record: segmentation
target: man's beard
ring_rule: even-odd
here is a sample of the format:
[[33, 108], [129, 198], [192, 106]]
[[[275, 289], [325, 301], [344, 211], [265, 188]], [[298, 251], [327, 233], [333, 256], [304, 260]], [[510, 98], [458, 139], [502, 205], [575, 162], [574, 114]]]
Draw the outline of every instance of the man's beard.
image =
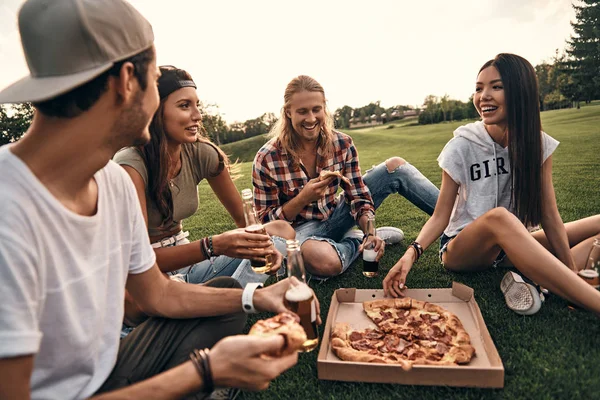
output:
[[115, 134], [116, 141], [122, 142], [123, 146], [139, 146], [144, 145], [149, 142], [150, 138], [148, 131], [148, 126], [152, 116], [148, 116], [142, 108], [144, 92], [140, 89], [135, 95], [131, 107], [127, 109], [123, 110], [121, 114], [113, 126], [112, 130]]

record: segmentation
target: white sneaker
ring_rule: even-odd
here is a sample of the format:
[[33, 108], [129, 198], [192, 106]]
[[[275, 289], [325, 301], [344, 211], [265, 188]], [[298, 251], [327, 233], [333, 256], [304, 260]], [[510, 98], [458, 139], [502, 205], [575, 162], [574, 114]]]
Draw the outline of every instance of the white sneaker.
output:
[[[404, 239], [404, 234], [402, 230], [398, 228], [392, 227], [382, 227], [376, 229], [376, 233], [378, 237], [382, 239], [388, 245], [392, 245], [398, 243]], [[362, 242], [364, 237], [364, 233], [359, 229], [352, 229], [345, 234], [344, 238], [350, 237], [351, 238], [355, 238]]]
[[523, 315], [532, 315], [539, 311], [544, 300], [544, 295], [537, 290], [535, 286], [525, 282], [522, 276], [515, 272], [509, 271], [504, 276], [501, 282], [500, 288], [504, 295], [507, 306], [516, 313]]
[[404, 234], [402, 230], [398, 228], [394, 227], [382, 227], [376, 229], [377, 236], [384, 240], [387, 245], [391, 245], [396, 244], [400, 242], [404, 239]]

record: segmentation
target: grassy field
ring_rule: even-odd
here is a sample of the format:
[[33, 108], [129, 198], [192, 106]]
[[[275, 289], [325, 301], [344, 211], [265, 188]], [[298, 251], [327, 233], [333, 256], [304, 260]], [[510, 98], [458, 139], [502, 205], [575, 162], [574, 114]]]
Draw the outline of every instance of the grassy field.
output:
[[[452, 281], [459, 281], [474, 288], [476, 298], [505, 367], [505, 388], [500, 390], [318, 381], [316, 367], [317, 351], [301, 355], [297, 366], [274, 381], [268, 391], [260, 393], [242, 393], [243, 399], [357, 399], [361, 398], [440, 399], [520, 398], [553, 399], [600, 398], [600, 320], [587, 312], [570, 310], [562, 299], [551, 296], [537, 315], [529, 317], [520, 316], [507, 309], [498, 286], [504, 272], [500, 270], [468, 274], [445, 273], [437, 259], [437, 245], [431, 245], [409, 276], [409, 285], [414, 288], [450, 287]], [[576, 110], [545, 111], [542, 116], [544, 130], [561, 142], [554, 156], [554, 181], [559, 210], [565, 222], [600, 213], [600, 105], [595, 104]], [[401, 156], [416, 166], [439, 187], [441, 175], [436, 159], [443, 146], [452, 136], [452, 131], [462, 123], [445, 123], [429, 126], [398, 126], [387, 130], [386, 126], [350, 131], [359, 152], [362, 171], [392, 156]], [[395, 195], [387, 199], [377, 213], [378, 226], [389, 225], [402, 228], [407, 236], [403, 244], [388, 247], [381, 263], [383, 275], [406, 250], [406, 244], [413, 240], [426, 220], [426, 216], [402, 197]], [[233, 222], [206, 184], [201, 184], [199, 191], [201, 211], [184, 223], [194, 239], [234, 228]], [[325, 321], [333, 291], [342, 287], [381, 288], [381, 277], [374, 279], [364, 278], [355, 264], [344, 275], [319, 284], [310, 283], [321, 301], [321, 314]], [[258, 137], [223, 147], [233, 159], [250, 160], [265, 138]], [[250, 161], [241, 164], [241, 178], [236, 181], [237, 188], [251, 187]]]

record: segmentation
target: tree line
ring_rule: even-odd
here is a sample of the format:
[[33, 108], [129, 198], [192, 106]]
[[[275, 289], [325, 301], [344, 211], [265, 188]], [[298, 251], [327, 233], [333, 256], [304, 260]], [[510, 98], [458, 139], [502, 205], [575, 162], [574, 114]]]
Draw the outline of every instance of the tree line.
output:
[[[573, 5], [576, 13], [576, 20], [571, 23], [574, 33], [567, 42], [566, 48], [561, 52], [557, 51], [551, 62], [545, 62], [535, 66], [539, 84], [541, 110], [548, 110], [569, 107], [579, 107], [581, 100], [587, 103], [600, 98], [600, 0], [579, 0], [579, 5]], [[428, 124], [456, 120], [476, 118], [477, 114], [472, 103], [472, 98], [466, 103], [459, 100], [450, 99], [447, 95], [440, 97], [429, 95], [425, 99], [421, 109], [400, 105], [387, 108], [382, 107], [378, 101], [356, 109], [346, 105], [334, 111], [335, 126], [340, 129], [349, 129], [353, 123], [378, 122], [384, 123], [403, 118], [406, 111], [415, 110], [420, 124]], [[206, 135], [217, 144], [224, 144], [259, 135], [269, 132], [277, 118], [273, 113], [266, 113], [256, 118], [227, 125], [219, 113], [211, 113], [212, 106], [202, 105], [203, 121]], [[0, 105], [0, 145], [16, 141], [24, 134], [31, 122], [34, 110], [30, 103], [18, 105]]]

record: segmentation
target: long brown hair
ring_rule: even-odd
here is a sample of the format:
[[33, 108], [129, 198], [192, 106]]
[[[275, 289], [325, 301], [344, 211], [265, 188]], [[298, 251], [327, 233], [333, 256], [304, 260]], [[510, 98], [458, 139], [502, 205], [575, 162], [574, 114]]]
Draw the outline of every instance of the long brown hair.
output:
[[[325, 95], [323, 87], [314, 79], [305, 75], [300, 75], [291, 80], [286, 87], [284, 95], [284, 105], [281, 110], [281, 116], [272, 128], [269, 136], [277, 139], [280, 144], [290, 155], [295, 164], [299, 159], [298, 152], [300, 145], [299, 141], [292, 125], [291, 118], [286, 115], [291, 105], [291, 99], [294, 94], [304, 91], [313, 92], [321, 92], [325, 100]], [[331, 114], [324, 103], [325, 123], [321, 130], [317, 144], [324, 154], [330, 154], [332, 149], [334, 122]]]
[[540, 113], [538, 81], [533, 66], [525, 59], [517, 55], [505, 53], [501, 53], [483, 65], [480, 71], [491, 66], [495, 67], [501, 76], [504, 89], [507, 120], [508, 141], [512, 191], [511, 203], [514, 207], [517, 217], [527, 226], [537, 225], [541, 222], [542, 210], [542, 129]]
[[[148, 183], [147, 192], [149, 197], [155, 204], [163, 218], [162, 223], [164, 224], [171, 220], [173, 216], [173, 202], [169, 185], [168, 173], [172, 162], [178, 162], [175, 160], [171, 160], [168, 153], [167, 138], [164, 122], [164, 107], [167, 97], [161, 99], [159, 106], [152, 119], [149, 128], [151, 138], [147, 144], [139, 148], [145, 161], [148, 174]], [[200, 132], [197, 136], [197, 141], [212, 144], [223, 160], [226, 167], [229, 165], [229, 160], [225, 153], [210, 141], [206, 136], [206, 130], [200, 122]], [[191, 75], [187, 71], [170, 66], [160, 67], [161, 73], [175, 73], [179, 80], [192, 80]], [[182, 147], [189, 147], [195, 145], [190, 143], [184, 143]]]

